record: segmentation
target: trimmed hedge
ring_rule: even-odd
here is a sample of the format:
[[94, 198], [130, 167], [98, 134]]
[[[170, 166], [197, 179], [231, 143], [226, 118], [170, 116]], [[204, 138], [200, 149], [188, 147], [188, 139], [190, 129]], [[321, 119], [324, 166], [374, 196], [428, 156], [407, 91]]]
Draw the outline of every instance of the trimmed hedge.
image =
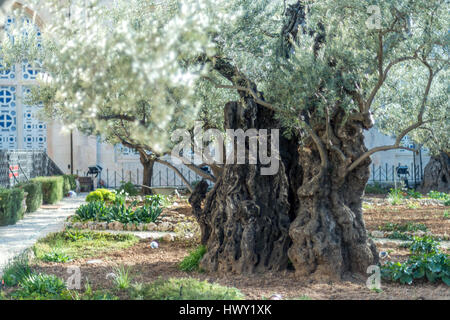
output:
[[39, 181], [35, 181], [31, 180], [31, 181], [24, 183], [19, 184], [18, 186], [19, 188], [23, 188], [24, 191], [28, 193], [26, 200], [27, 209], [26, 211], [27, 213], [34, 212], [38, 209], [39, 209], [43, 202], [42, 185], [43, 184]]
[[70, 180], [68, 175], [64, 175], [62, 176], [63, 178], [63, 196], [66, 196], [70, 190], [71, 189]]
[[16, 224], [15, 223], [19, 220], [23, 218], [24, 213], [24, 209], [22, 205], [24, 197], [24, 190], [20, 188], [13, 188], [11, 189], [0, 189], [0, 226]]
[[37, 177], [32, 180], [35, 181], [41, 182], [42, 186], [43, 202], [45, 204], [53, 204], [59, 201], [63, 198], [64, 192], [63, 193], [64, 180], [63, 176], [52, 176], [50, 177]]
[[76, 184], [75, 179], [76, 181], [75, 175], [63, 175], [64, 182], [63, 187], [63, 193], [65, 197], [67, 195], [69, 191], [77, 189], [76, 188]]

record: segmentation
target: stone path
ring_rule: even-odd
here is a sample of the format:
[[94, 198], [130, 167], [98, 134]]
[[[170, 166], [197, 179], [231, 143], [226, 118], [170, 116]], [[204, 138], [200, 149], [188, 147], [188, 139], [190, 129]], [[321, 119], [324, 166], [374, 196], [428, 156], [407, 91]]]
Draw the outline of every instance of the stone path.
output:
[[45, 237], [48, 233], [62, 230], [67, 217], [74, 214], [75, 210], [84, 202], [86, 195], [82, 193], [73, 198], [65, 198], [55, 205], [44, 205], [34, 213], [25, 214], [25, 217], [14, 225], [0, 227], [0, 276], [2, 273], [3, 268], [8, 261], [33, 245], [40, 238]]

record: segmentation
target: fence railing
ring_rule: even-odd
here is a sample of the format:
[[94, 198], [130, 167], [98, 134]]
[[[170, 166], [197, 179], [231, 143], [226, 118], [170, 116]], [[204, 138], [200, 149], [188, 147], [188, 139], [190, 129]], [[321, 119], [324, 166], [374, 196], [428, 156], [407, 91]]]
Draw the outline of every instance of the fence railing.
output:
[[[95, 180], [95, 185], [99, 187], [102, 186], [108, 188], [117, 188], [124, 182], [130, 182], [136, 185], [142, 185], [143, 179], [143, 169], [137, 168], [134, 170], [127, 170], [123, 169], [119, 170], [111, 170], [107, 168], [102, 170], [102, 171]], [[187, 186], [182, 179], [170, 168], [162, 165], [158, 166], [156, 163], [153, 171], [151, 187], [160, 188], [158, 187], [177, 188], [184, 188]], [[191, 185], [193, 182], [201, 180], [203, 178], [185, 166], [176, 166], [180, 172]], [[81, 170], [79, 169], [74, 172], [79, 176], [83, 176], [87, 175], [87, 170]]]
[[403, 175], [399, 177], [397, 174], [397, 166], [391, 165], [387, 164], [376, 166], [373, 164], [370, 168], [370, 177], [368, 183], [372, 184], [377, 183], [392, 183], [402, 181], [406, 178], [410, 185], [419, 185], [423, 178], [423, 170], [421, 165], [414, 165], [412, 162], [409, 166], [407, 165], [402, 165], [408, 167], [408, 174], [404, 177]]
[[63, 173], [50, 157], [47, 154], [44, 150], [0, 150], [0, 186], [7, 188], [12, 187], [18, 183], [27, 181], [38, 176], [62, 175]]

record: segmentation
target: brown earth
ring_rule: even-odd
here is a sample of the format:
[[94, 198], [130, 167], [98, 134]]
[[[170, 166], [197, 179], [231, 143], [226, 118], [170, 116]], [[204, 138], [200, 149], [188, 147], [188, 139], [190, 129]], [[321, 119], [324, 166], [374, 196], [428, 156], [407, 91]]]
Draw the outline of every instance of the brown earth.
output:
[[364, 217], [366, 228], [370, 231], [378, 230], [378, 227], [390, 223], [404, 224], [411, 223], [421, 223], [427, 226], [428, 230], [435, 234], [450, 234], [450, 219], [444, 219], [444, 212], [450, 208], [446, 207], [432, 206], [415, 209], [409, 209], [406, 205], [389, 206], [374, 207], [369, 209], [364, 210]]
[[[293, 271], [267, 274], [256, 276], [225, 276], [217, 274], [207, 274], [196, 272], [189, 273], [178, 270], [177, 264], [188, 254], [192, 247], [176, 242], [166, 243], [161, 241], [159, 249], [150, 249], [149, 240], [144, 240], [131, 248], [111, 254], [95, 257], [103, 261], [97, 265], [87, 264], [87, 259], [78, 260], [69, 264], [49, 263], [40, 263], [33, 268], [39, 272], [54, 274], [63, 278], [67, 278], [67, 265], [77, 265], [81, 268], [83, 283], [88, 279], [93, 289], [110, 289], [114, 287], [111, 279], [106, 279], [107, 274], [113, 272], [115, 267], [122, 265], [128, 267], [133, 278], [132, 282], [151, 282], [159, 278], [178, 277], [191, 277], [238, 288], [245, 294], [247, 299], [265, 299], [279, 293], [284, 299], [297, 299], [304, 296], [314, 299], [359, 299], [363, 300], [380, 299], [450, 299], [450, 287], [440, 284], [418, 283], [410, 286], [391, 283], [382, 283], [382, 292], [378, 293], [370, 290], [365, 286], [365, 279], [358, 279], [350, 277], [341, 282], [334, 282], [323, 283], [304, 278], [300, 279], [295, 277]], [[392, 247], [396, 253], [390, 255], [395, 261], [407, 259], [407, 250]], [[389, 246], [385, 245], [378, 250], [390, 250]], [[124, 292], [120, 298], [128, 298]]]
[[[124, 250], [103, 255], [93, 258], [77, 260], [68, 264], [39, 262], [33, 268], [37, 271], [58, 275], [64, 279], [68, 278], [67, 265], [77, 265], [81, 267], [83, 285], [87, 278], [93, 289], [112, 289], [114, 285], [111, 279], [106, 279], [106, 275], [114, 271], [117, 266], [125, 265], [129, 269], [133, 282], [149, 283], [159, 278], [178, 277], [192, 277], [238, 288], [245, 294], [247, 299], [266, 299], [275, 294], [279, 294], [285, 299], [298, 299], [306, 296], [312, 299], [359, 299], [363, 300], [382, 299], [437, 299], [450, 300], [450, 288], [443, 284], [432, 284], [424, 282], [417, 282], [412, 285], [404, 285], [382, 281], [382, 292], [377, 293], [368, 289], [365, 284], [366, 278], [355, 278], [348, 276], [341, 282], [319, 282], [314, 280], [302, 278], [296, 278], [293, 271], [248, 276], [222, 275], [214, 273], [184, 272], [178, 269], [179, 262], [193, 249], [192, 244], [176, 242], [160, 242], [159, 249], [153, 249], [149, 247], [150, 240], [143, 240], [134, 246]], [[385, 205], [365, 210], [364, 215], [366, 225], [369, 230], [378, 230], [378, 226], [389, 222], [396, 223], [423, 223], [434, 233], [449, 233], [450, 227], [450, 220], [442, 217], [446, 208], [434, 206], [416, 209], [409, 209], [405, 206], [389, 206]], [[409, 251], [393, 243], [377, 244], [378, 251], [388, 251], [390, 261], [404, 261], [408, 259]], [[170, 207], [171, 215], [175, 215], [175, 211], [186, 216], [189, 220], [192, 216], [191, 207], [181, 200], [178, 205]], [[87, 261], [99, 259], [103, 262], [96, 264], [88, 264]], [[118, 295], [124, 300], [129, 296], [123, 292]]]

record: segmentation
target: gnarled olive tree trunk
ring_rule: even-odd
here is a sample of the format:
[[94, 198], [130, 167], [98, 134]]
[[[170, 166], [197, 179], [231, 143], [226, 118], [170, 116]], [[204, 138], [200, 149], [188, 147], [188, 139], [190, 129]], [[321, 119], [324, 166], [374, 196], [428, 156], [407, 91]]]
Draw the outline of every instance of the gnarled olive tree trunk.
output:
[[425, 167], [424, 172], [423, 180], [420, 189], [421, 193], [427, 193], [432, 190], [442, 192], [450, 192], [450, 158], [448, 154], [442, 151], [438, 156], [433, 156]]
[[[198, 185], [190, 199], [194, 214], [201, 225], [202, 241], [207, 247], [207, 252], [201, 262], [201, 267], [208, 271], [247, 273], [286, 269], [290, 259], [298, 275], [305, 276], [314, 274], [320, 277], [339, 278], [346, 272], [366, 273], [367, 266], [378, 262], [378, 256], [374, 245], [368, 238], [362, 216], [362, 197], [365, 185], [369, 177], [370, 159], [348, 174], [344, 174], [345, 167], [338, 155], [330, 152], [328, 165], [323, 169], [319, 153], [313, 143], [300, 146], [298, 138], [287, 139], [280, 137], [280, 155], [281, 159], [279, 171], [273, 176], [260, 175], [260, 165], [226, 165], [223, 174], [210, 192], [206, 194], [206, 183]], [[249, 99], [245, 109], [237, 103], [228, 103], [225, 109], [226, 128], [257, 128], [279, 128], [279, 124], [274, 119], [272, 112], [257, 105]], [[354, 123], [336, 133], [346, 156], [355, 158], [366, 151], [363, 141], [363, 123]], [[204, 205], [202, 209], [201, 202], [204, 198]]]
[[345, 161], [341, 158], [356, 159], [367, 150], [364, 145], [363, 129], [364, 123], [350, 122], [345, 127], [335, 130], [334, 144], [343, 154], [333, 150], [328, 152], [328, 161], [323, 167], [319, 152], [312, 141], [300, 148], [299, 157], [302, 170], [302, 182], [297, 194], [300, 205], [296, 218], [291, 224], [289, 234], [293, 242], [288, 252], [298, 275], [304, 276], [315, 275], [320, 278], [339, 279], [344, 273], [365, 273], [368, 266], [378, 262], [378, 255], [374, 243], [368, 238], [362, 214], [362, 198], [365, 186], [369, 177], [370, 158], [354, 170], [346, 173]]
[[[201, 226], [202, 234], [202, 241], [207, 247], [207, 251], [201, 263], [201, 267], [210, 271], [249, 273], [270, 270], [282, 270], [287, 268], [288, 262], [287, 251], [291, 243], [288, 232], [296, 210], [295, 184], [290, 184], [290, 174], [294, 177], [297, 165], [296, 152], [296, 143], [282, 138], [280, 149], [282, 159], [278, 173], [272, 176], [264, 176], [260, 174], [261, 165], [243, 165], [233, 164], [225, 165], [222, 174], [206, 197], [203, 210], [200, 205], [207, 187], [199, 183], [190, 200], [195, 214]], [[249, 99], [246, 109], [236, 102], [228, 103], [225, 108], [225, 128], [234, 129], [240, 128], [244, 130], [251, 128], [260, 129], [280, 128], [270, 111], [259, 107]]]

